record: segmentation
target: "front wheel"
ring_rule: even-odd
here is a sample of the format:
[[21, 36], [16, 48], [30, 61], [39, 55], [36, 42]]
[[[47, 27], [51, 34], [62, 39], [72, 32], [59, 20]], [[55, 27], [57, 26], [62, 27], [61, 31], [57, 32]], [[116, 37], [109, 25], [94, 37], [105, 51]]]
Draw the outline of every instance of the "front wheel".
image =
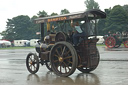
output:
[[33, 53], [29, 53], [27, 56], [26, 61], [26, 66], [28, 70], [30, 73], [35, 74], [39, 69], [39, 60], [37, 55]]
[[54, 45], [51, 50], [50, 55], [50, 60], [52, 68], [52, 69], [56, 75], [57, 74], [58, 76], [62, 76], [65, 77], [70, 75], [73, 74], [76, 69], [76, 68], [78, 64], [78, 59], [76, 51], [72, 45], [70, 43], [63, 41], [64, 42], [59, 42]]

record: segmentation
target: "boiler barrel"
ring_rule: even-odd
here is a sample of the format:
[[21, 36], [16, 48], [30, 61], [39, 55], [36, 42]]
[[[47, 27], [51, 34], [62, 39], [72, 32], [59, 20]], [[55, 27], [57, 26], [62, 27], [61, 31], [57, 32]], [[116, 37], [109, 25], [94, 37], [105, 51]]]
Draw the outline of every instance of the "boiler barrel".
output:
[[48, 45], [43, 43], [39, 45], [38, 43], [35, 48], [38, 53], [49, 51], [52, 49], [50, 48], [54, 45]]

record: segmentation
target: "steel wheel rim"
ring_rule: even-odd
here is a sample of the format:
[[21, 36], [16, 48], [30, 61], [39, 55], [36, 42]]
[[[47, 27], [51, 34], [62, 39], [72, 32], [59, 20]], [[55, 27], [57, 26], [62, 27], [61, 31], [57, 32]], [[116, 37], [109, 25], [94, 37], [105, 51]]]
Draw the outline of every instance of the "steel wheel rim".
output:
[[[60, 45], [60, 48], [58, 46], [57, 49], [56, 48], [55, 53], [53, 62], [55, 63], [54, 66], [57, 67], [56, 71], [58, 71], [58, 72], [63, 74], [68, 73], [71, 69], [72, 65], [71, 67], [69, 66], [68, 66], [71, 62], [72, 64], [72, 61], [66, 62], [68, 63], [65, 62], [66, 58], [64, 55], [63, 54], [66, 48], [66, 46], [61, 47]], [[68, 59], [72, 60], [72, 56], [71, 57], [69, 56], [70, 57], [66, 59]], [[69, 51], [69, 54], [72, 55], [70, 53], [72, 52]], [[60, 50], [62, 51], [60, 53], [59, 49]], [[57, 66], [57, 64], [58, 64], [58, 65]], [[64, 69], [63, 70], [63, 68], [64, 68]], [[68, 70], [69, 70], [69, 71], [68, 72]], [[71, 59], [70, 59], [70, 58], [71, 58]]]
[[69, 43], [65, 42], [63, 43], [65, 44], [61, 43], [60, 43], [54, 46], [52, 49], [50, 56], [50, 61], [52, 65], [52, 68], [55, 73], [60, 76], [68, 76], [72, 74], [75, 70], [77, 66], [78, 62], [77, 60], [78, 60], [76, 56], [76, 50], [75, 52], [73, 46], [69, 45]]
[[105, 42], [106, 46], [110, 48], [113, 48], [115, 46], [116, 42], [114, 38], [115, 37], [108, 37]]
[[35, 54], [31, 53], [29, 54], [28, 55], [26, 61], [26, 65], [29, 72], [33, 74], [37, 72], [39, 68], [39, 62], [38, 58]]

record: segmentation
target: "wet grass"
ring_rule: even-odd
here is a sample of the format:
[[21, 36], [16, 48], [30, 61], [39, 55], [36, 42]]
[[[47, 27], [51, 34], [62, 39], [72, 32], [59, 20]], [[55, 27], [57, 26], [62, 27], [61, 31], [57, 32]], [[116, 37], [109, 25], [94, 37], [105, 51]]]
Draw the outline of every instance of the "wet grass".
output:
[[95, 46], [107, 46], [104, 44], [98, 44]]
[[25, 49], [36, 48], [34, 47], [6, 47], [4, 48], [0, 48], [0, 50], [7, 49]]
[[[97, 46], [107, 46], [104, 44], [97, 44]], [[125, 45], [123, 44], [123, 42], [120, 46], [120, 47]]]

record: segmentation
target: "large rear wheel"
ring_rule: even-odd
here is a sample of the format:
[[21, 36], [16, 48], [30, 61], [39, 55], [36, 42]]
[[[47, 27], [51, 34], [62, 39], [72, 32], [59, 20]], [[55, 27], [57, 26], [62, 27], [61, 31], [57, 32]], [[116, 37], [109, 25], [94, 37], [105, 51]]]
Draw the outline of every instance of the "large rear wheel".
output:
[[88, 63], [87, 64], [89, 65], [85, 66], [77, 67], [77, 69], [83, 73], [89, 73], [91, 71], [95, 70], [97, 67], [99, 63], [100, 59], [100, 57], [98, 49], [96, 47], [96, 52], [95, 56], [91, 57], [91, 54], [90, 57], [89, 61], [87, 61]]
[[60, 76], [65, 76], [63, 77], [71, 75], [76, 69], [78, 62], [77, 54], [74, 48], [70, 43], [63, 41], [64, 42], [59, 42], [54, 45], [51, 50], [50, 55], [50, 60], [52, 68], [52, 69], [54, 72], [56, 74]]

